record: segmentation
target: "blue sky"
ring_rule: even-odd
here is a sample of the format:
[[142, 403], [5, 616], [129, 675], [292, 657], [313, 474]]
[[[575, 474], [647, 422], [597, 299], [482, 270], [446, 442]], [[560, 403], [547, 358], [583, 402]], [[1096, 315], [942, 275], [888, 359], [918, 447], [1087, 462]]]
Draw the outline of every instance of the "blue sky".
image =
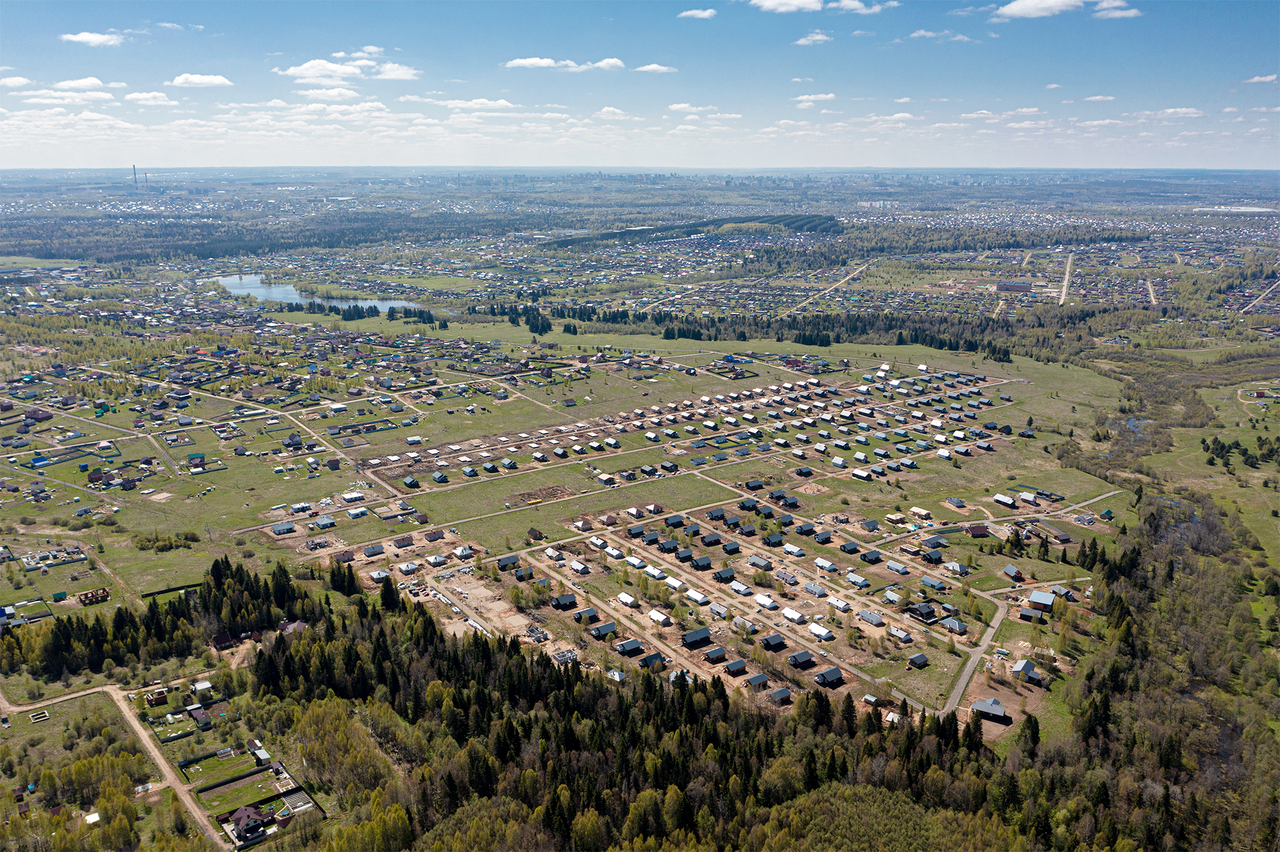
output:
[[494, 0], [483, 2], [4, 3], [0, 11], [0, 147], [5, 167], [356, 165], [664, 168], [871, 167], [1117, 167], [1278, 168], [1280, 109], [1280, 3], [1178, 0], [1020, 0], [992, 5], [904, 0], [741, 0], [707, 3]]

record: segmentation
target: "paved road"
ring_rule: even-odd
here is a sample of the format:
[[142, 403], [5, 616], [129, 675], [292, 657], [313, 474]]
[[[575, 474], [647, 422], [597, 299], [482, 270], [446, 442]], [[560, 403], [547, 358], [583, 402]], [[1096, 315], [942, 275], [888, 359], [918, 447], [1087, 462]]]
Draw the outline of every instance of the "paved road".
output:
[[1007, 604], [984, 593], [974, 592], [995, 602], [997, 607], [997, 612], [977, 645], [972, 649], [970, 657], [941, 712], [944, 714], [957, 709], [965, 694], [976, 669], [981, 662], [986, 651], [1009, 610]]
[[1064, 305], [1066, 301], [1069, 289], [1070, 278], [1074, 259], [1074, 254], [1070, 254], [1067, 263], [1062, 285], [1062, 288], [1059, 300], [1059, 305]]

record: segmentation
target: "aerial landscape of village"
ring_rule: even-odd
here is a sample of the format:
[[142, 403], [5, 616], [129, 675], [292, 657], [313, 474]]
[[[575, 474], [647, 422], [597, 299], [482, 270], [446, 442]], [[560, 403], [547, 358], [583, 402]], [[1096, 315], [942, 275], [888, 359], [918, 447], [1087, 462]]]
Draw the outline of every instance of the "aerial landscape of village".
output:
[[[1026, 747], [1028, 718], [1045, 746], [1075, 737], [1098, 703], [1094, 678], [1137, 692], [1118, 659], [1153, 600], [1177, 609], [1163, 619], [1212, 619], [1204, 635], [1155, 629], [1149, 637], [1201, 701], [1224, 702], [1250, 677], [1264, 729], [1277, 725], [1276, 613], [1280, 445], [1270, 433], [1280, 392], [1276, 217], [1246, 210], [1270, 180], [1215, 185], [1194, 208], [1141, 204], [1095, 213], [998, 199], [1033, 187], [1048, 198], [1109, 177], [1013, 175], [1006, 189], [968, 175], [841, 175], [758, 179], [700, 175], [401, 176], [292, 174], [273, 182], [191, 172], [140, 189], [128, 175], [14, 181], [5, 187], [7, 267], [4, 272], [3, 525], [6, 766], [48, 798], [39, 734], [86, 695], [100, 724], [121, 713], [139, 745], [119, 811], [142, 804], [218, 847], [289, 835], [354, 808], [308, 728], [334, 724], [305, 701], [331, 696], [386, 709], [365, 747], [439, 761], [440, 743], [395, 744], [405, 737], [453, 738], [452, 752], [486, 735], [497, 775], [529, 736], [501, 712], [547, 716], [531, 695], [479, 698], [441, 673], [434, 654], [511, 656], [564, 667], [576, 693], [666, 683], [704, 709], [718, 700], [771, 726], [787, 718], [851, 738], [922, 720], [965, 727], [957, 746], [1003, 758]], [[388, 234], [362, 247], [292, 247], [215, 257], [171, 257], [147, 234], [96, 243], [94, 228], [139, 214], [193, 229], [193, 216], [249, 216], [259, 237], [304, 241], [289, 229], [372, 209]], [[699, 199], [678, 224], [600, 231], [600, 209], [679, 192]], [[91, 213], [62, 237], [120, 257], [98, 262], [36, 260], [31, 233], [75, 206]], [[467, 236], [455, 221], [416, 241], [391, 233], [405, 213], [446, 209], [504, 223]], [[509, 229], [527, 207], [555, 203], [573, 227]], [[1195, 723], [1169, 765], [1171, 777], [1194, 777]], [[917, 197], [968, 199], [962, 211], [913, 211]], [[839, 745], [817, 764], [828, 780], [853, 758]], [[140, 818], [133, 837], [174, 827]], [[1224, 595], [1216, 616], [1198, 609], [1208, 595]], [[872, 236], [904, 247], [864, 248]]]
[[0, 561], [0, 852], [606, 852], [1280, 851], [1280, 179], [1277, 134], [1280, 3], [1018, 0], [988, 6], [835, 0], [747, 0], [699, 10], [664, 2], [0, 3]]

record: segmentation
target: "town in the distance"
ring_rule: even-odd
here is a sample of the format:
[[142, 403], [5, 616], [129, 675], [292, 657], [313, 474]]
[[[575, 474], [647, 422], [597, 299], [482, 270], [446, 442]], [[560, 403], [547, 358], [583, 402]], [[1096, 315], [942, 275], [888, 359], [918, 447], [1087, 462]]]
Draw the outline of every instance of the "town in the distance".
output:
[[1276, 849], [1280, 760], [1280, 230], [1274, 173], [1051, 171], [573, 172], [569, 171], [120, 169], [6, 173], [0, 181], [0, 673], [0, 847], [7, 849], [689, 849], [886, 848], [1061, 849]]

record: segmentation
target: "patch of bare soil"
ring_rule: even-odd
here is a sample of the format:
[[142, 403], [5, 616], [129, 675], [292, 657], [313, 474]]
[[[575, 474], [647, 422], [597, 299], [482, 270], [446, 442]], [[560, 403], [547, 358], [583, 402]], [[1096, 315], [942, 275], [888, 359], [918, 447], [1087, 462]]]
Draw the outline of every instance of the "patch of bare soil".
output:
[[522, 492], [514, 494], [508, 502], [519, 503], [543, 502], [571, 497], [574, 493], [568, 488], [561, 485], [551, 485], [542, 487], [532, 491]]
[[815, 495], [830, 492], [829, 488], [819, 483], [813, 482], [809, 482], [798, 486], [795, 490], [800, 493], [808, 495]]

